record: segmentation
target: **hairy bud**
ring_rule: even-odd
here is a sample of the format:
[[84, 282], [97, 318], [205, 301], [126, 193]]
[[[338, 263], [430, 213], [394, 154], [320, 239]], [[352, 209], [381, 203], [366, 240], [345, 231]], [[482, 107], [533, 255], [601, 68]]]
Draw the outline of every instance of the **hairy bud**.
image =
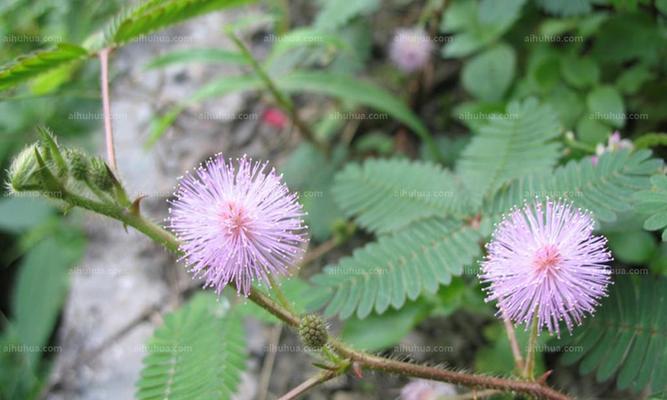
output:
[[301, 339], [305, 345], [314, 349], [320, 349], [327, 343], [328, 335], [326, 325], [324, 321], [320, 316], [313, 314], [309, 314], [302, 318], [298, 329]]
[[69, 148], [65, 150], [65, 158], [69, 166], [70, 170], [71, 176], [77, 180], [84, 181], [87, 179], [89, 171], [89, 165], [88, 158], [85, 153], [78, 149]]
[[10, 190], [17, 192], [39, 190], [41, 189], [41, 180], [39, 176], [39, 165], [35, 157], [35, 150], [38, 146], [34, 144], [27, 147], [15, 157], [8, 171], [8, 181], [7, 183]]
[[114, 185], [115, 178], [113, 177], [106, 164], [101, 158], [95, 157], [90, 160], [90, 172], [92, 183], [101, 190], [106, 192], [111, 191]]

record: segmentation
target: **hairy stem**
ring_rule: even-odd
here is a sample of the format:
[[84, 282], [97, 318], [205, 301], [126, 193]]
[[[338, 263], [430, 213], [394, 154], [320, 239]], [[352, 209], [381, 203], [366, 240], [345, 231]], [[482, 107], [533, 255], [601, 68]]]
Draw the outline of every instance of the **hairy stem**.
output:
[[[539, 382], [516, 380], [458, 372], [435, 367], [409, 363], [377, 356], [361, 351], [352, 348], [331, 336], [328, 343], [336, 353], [344, 358], [357, 363], [360, 367], [402, 375], [453, 383], [476, 388], [492, 389], [517, 392], [545, 399], [556, 400], [569, 400], [569, 397]], [[177, 239], [174, 235], [158, 225], [142, 217], [116, 205], [99, 203], [63, 190], [63, 200], [73, 205], [88, 209], [120, 221], [136, 229], [174, 253], [179, 253], [179, 244]], [[248, 298], [290, 326], [295, 328], [299, 326], [299, 317], [260, 291], [251, 288]], [[306, 390], [320, 383], [313, 378], [312, 385], [303, 384], [299, 386]]]
[[532, 322], [531, 330], [527, 349], [526, 354], [526, 360], [524, 373], [524, 377], [527, 379], [534, 380], [535, 352], [537, 343], [538, 329], [538, 316], [537, 311]]
[[106, 143], [107, 157], [110, 168], [115, 171], [117, 168], [116, 163], [111, 116], [111, 109], [109, 91], [108, 64], [108, 58], [111, 48], [105, 48], [99, 52], [99, 56], [101, 69], [101, 85], [103, 109], [104, 126]]

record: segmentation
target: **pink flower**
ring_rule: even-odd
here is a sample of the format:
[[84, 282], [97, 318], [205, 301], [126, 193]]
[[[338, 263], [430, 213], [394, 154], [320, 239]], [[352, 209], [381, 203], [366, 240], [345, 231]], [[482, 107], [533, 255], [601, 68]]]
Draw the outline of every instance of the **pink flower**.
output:
[[550, 333], [560, 335], [559, 322], [563, 320], [570, 332], [575, 324], [580, 324], [586, 313], [593, 313], [600, 297], [605, 296], [611, 273], [606, 263], [612, 260], [611, 254], [606, 248], [606, 241], [604, 237], [592, 235], [594, 222], [589, 212], [576, 209], [568, 202], [546, 200], [546, 205], [539, 201], [520, 209], [515, 209], [498, 225], [487, 248], [488, 254], [482, 265], [481, 282], [490, 284], [486, 288], [488, 301], [497, 300], [498, 311], [517, 323], [525, 323], [527, 328], [536, 314], [539, 328], [546, 327]]
[[402, 400], [437, 400], [446, 396], [456, 396], [457, 393], [453, 385], [445, 383], [420, 379], [414, 379], [401, 389], [400, 398]]
[[302, 256], [307, 238], [302, 218], [304, 214], [295, 194], [290, 192], [274, 168], [267, 172], [267, 163], [254, 162], [245, 156], [236, 160], [237, 170], [231, 159], [226, 161], [220, 154], [207, 161], [194, 172], [181, 178], [175, 194], [176, 199], [171, 202], [169, 225], [180, 241], [184, 259], [196, 277], [205, 277], [205, 287], [214, 287], [218, 295], [228, 283], [233, 283], [239, 292], [247, 296], [254, 280], [260, 278], [268, 284], [268, 274], [287, 274], [289, 267]]
[[262, 121], [266, 124], [270, 126], [274, 127], [278, 129], [283, 129], [287, 124], [288, 120], [284, 113], [280, 109], [276, 108], [269, 108], [265, 110], [262, 116]]
[[390, 58], [395, 65], [401, 70], [407, 73], [413, 72], [422, 68], [428, 63], [432, 50], [432, 44], [426, 32], [420, 28], [402, 28], [397, 30], [393, 39], [390, 45]]

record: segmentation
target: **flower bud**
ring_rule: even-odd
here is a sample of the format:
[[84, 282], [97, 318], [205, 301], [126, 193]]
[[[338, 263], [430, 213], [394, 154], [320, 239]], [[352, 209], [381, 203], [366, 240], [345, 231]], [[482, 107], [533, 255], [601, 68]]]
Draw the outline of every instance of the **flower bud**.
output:
[[314, 314], [310, 314], [303, 317], [300, 322], [298, 330], [299, 330], [299, 334], [303, 343], [307, 346], [314, 349], [320, 349], [326, 344], [328, 337], [327, 329], [324, 320], [319, 316]]
[[70, 170], [71, 176], [75, 178], [76, 180], [85, 181], [88, 175], [89, 164], [87, 155], [78, 149], [69, 148], [65, 150], [65, 158], [69, 166]]
[[113, 188], [115, 179], [112, 175], [105, 162], [99, 157], [95, 157], [90, 160], [90, 170], [91, 180], [93, 184], [101, 190], [107, 192]]
[[27, 147], [15, 157], [8, 171], [8, 185], [10, 189], [16, 192], [25, 191], [41, 190], [41, 180], [39, 176], [39, 165], [35, 157], [35, 150], [38, 146], [34, 144]]

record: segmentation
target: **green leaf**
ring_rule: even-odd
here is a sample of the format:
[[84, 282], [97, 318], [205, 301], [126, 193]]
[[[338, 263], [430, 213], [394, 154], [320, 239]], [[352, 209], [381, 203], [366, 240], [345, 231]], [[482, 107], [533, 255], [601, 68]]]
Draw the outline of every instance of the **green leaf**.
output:
[[566, 82], [576, 88], [584, 88], [596, 85], [600, 78], [600, 69], [594, 60], [590, 58], [577, 56], [571, 56], [561, 62], [561, 73]]
[[33, 197], [7, 197], [0, 200], [0, 230], [16, 233], [35, 227], [45, 222], [49, 217], [53, 215], [53, 209], [45, 199]]
[[332, 49], [343, 49], [350, 50], [345, 42], [336, 35], [311, 28], [299, 28], [291, 31], [282, 36], [280, 36], [273, 47], [269, 56], [265, 63], [267, 70], [271, 70], [272, 65], [282, 56], [291, 50], [306, 47], [318, 47]]
[[478, 231], [459, 222], [432, 218], [415, 224], [395, 234], [381, 237], [377, 241], [355, 251], [352, 256], [343, 258], [338, 265], [332, 265], [325, 268], [324, 272], [311, 278], [318, 291], [328, 293], [329, 301], [324, 313], [328, 316], [339, 314], [343, 320], [356, 312], [357, 317], [362, 319], [368, 316], [374, 309], [377, 314], [383, 314], [390, 306], [399, 310], [405, 303], [406, 299], [415, 300], [421, 293], [435, 293], [440, 284], [446, 285], [450, 283], [453, 277], [463, 274], [463, 267], [470, 264], [481, 253], [479, 245], [480, 235]]
[[146, 69], [152, 69], [161, 68], [177, 64], [193, 62], [218, 63], [218, 62], [229, 63], [239, 65], [244, 65], [248, 64], [246, 58], [241, 54], [237, 52], [222, 49], [208, 48], [202, 48], [200, 49], [186, 49], [173, 51], [159, 56], [146, 65]]
[[[81, 257], [83, 249], [81, 238], [73, 238], [68, 236], [71, 240], [65, 241], [52, 238], [45, 239], [30, 250], [22, 260], [13, 296], [13, 313], [12, 324], [18, 337], [25, 346], [38, 347], [45, 345], [53, 330], [66, 296], [69, 280], [69, 268]], [[40, 351], [26, 352], [30, 364], [34, 363], [40, 355]]]
[[287, 163], [280, 168], [284, 175], [285, 181], [290, 189], [299, 193], [299, 199], [307, 214], [305, 220], [309, 228], [311, 236], [315, 239], [321, 241], [325, 240], [331, 235], [333, 226], [336, 221], [344, 219], [343, 213], [335, 202], [331, 191], [335, 172], [345, 159], [347, 151], [344, 147], [337, 147], [328, 159], [320, 150], [305, 141], [292, 153]]
[[357, 224], [371, 231], [384, 232], [396, 231], [417, 220], [435, 216], [450, 215], [460, 217], [467, 215], [467, 203], [462, 184], [450, 172], [435, 164], [428, 162], [413, 162], [403, 159], [384, 160], [380, 159], [369, 159], [362, 165], [350, 164], [336, 176], [335, 184], [332, 192], [340, 208], [349, 216], [355, 216]]
[[513, 180], [538, 171], [550, 171], [559, 157], [559, 145], [550, 141], [560, 135], [560, 128], [554, 112], [549, 106], [540, 105], [532, 98], [521, 103], [515, 102], [508, 105], [506, 113], [490, 120], [488, 124], [482, 126], [463, 152], [457, 170], [464, 183], [477, 202], [484, 198], [492, 195], [505, 184]]
[[644, 221], [644, 228], [651, 231], [663, 229], [662, 238], [663, 241], [667, 241], [667, 176], [663, 175], [655, 175], [651, 177], [651, 187], [646, 190], [636, 193], [634, 198], [638, 201], [637, 210], [650, 216]]
[[333, 31], [340, 28], [345, 25], [354, 18], [360, 15], [366, 15], [375, 11], [380, 5], [380, 0], [356, 0], [352, 2], [348, 0], [328, 0], [322, 3], [323, 5], [315, 20], [314, 25], [318, 29], [326, 31]]
[[349, 76], [316, 71], [298, 71], [276, 80], [279, 87], [290, 92], [308, 92], [322, 94], [331, 96], [362, 105], [364, 105], [389, 114], [413, 130], [425, 143], [429, 144], [433, 142], [431, 135], [419, 118], [394, 94], [387, 92], [382, 88], [370, 82], [357, 79]]
[[197, 398], [231, 399], [236, 391], [245, 367], [246, 360], [243, 325], [240, 316], [229, 309], [228, 302], [218, 302], [215, 295], [208, 293], [199, 293], [180, 309], [166, 316], [163, 325], [157, 329], [147, 345], [148, 350], [137, 386], [137, 398], [141, 400], [151, 400]]
[[617, 387], [622, 390], [627, 389], [637, 392], [647, 389], [648, 393], [661, 393], [667, 389], [667, 279], [646, 276], [638, 279], [622, 275], [610, 288], [610, 296], [603, 301], [594, 317], [589, 317], [581, 327], [575, 329], [572, 336], [564, 336], [560, 342], [578, 350], [566, 353], [561, 359], [566, 364], [572, 364], [580, 360], [580, 370], [583, 375], [596, 370], [596, 379], [600, 382], [605, 381], [616, 375]]
[[364, 319], [351, 318], [345, 321], [341, 333], [342, 340], [358, 349], [369, 351], [376, 351], [384, 349], [399, 343], [418, 323], [428, 316], [428, 312], [429, 306], [423, 302], [418, 301], [408, 303], [399, 310], [390, 310], [381, 315], [373, 314]]
[[568, 199], [577, 206], [591, 211], [598, 220], [608, 222], [615, 221], [618, 213], [630, 211], [634, 205], [633, 195], [636, 191], [649, 189], [649, 176], [657, 172], [663, 161], [650, 158], [651, 153], [647, 150], [630, 153], [627, 149], [603, 154], [594, 167], [590, 158], [569, 162], [553, 171], [532, 175], [515, 182], [507, 189], [500, 193], [488, 205], [484, 215], [499, 215], [529, 199], [551, 197]]
[[[613, 254], [615, 259], [627, 264], [644, 265], [649, 262], [657, 247], [656, 239], [650, 233], [640, 230], [633, 230], [631, 231], [626, 231], [610, 233], [606, 235], [609, 241], [609, 247]], [[667, 225], [667, 219], [664, 224]], [[664, 215], [667, 217], [667, 213]]]
[[453, 39], [444, 46], [442, 52], [444, 57], [463, 57], [469, 55], [490, 44], [503, 35], [514, 23], [520, 16], [525, 0], [507, 0], [501, 4], [493, 0], [483, 0], [481, 1], [454, 1], [448, 8], [441, 23], [441, 31], [448, 33], [454, 33]]
[[116, 16], [106, 28], [104, 42], [106, 47], [119, 45], [142, 36], [181, 22], [191, 18], [222, 9], [251, 3], [255, 0], [148, 0]]
[[611, 133], [611, 128], [607, 125], [595, 119], [591, 119], [589, 115], [585, 115], [579, 120], [576, 127], [577, 134], [581, 141], [591, 145], [594, 145], [605, 142]]
[[515, 74], [516, 55], [512, 47], [502, 44], [485, 51], [476, 56], [466, 63], [463, 69], [462, 76], [462, 84], [465, 89], [479, 99], [487, 101], [497, 101], [502, 99], [505, 93], [511, 84]]
[[551, 14], [563, 17], [576, 16], [587, 14], [589, 14], [592, 10], [591, 0], [537, 0], [538, 5], [547, 12]]
[[588, 94], [587, 101], [588, 110], [591, 113], [590, 118], [604, 121], [617, 128], [624, 126], [625, 122], [625, 108], [622, 97], [614, 87], [610, 86], [602, 86], [595, 89]]
[[34, 52], [18, 58], [13, 62], [0, 67], [0, 91], [9, 89], [23, 82], [37, 77], [42, 74], [53, 70], [57, 68], [88, 56], [88, 52], [83, 48], [76, 45], [65, 43], [60, 43], [55, 47], [50, 49], [40, 50]]

